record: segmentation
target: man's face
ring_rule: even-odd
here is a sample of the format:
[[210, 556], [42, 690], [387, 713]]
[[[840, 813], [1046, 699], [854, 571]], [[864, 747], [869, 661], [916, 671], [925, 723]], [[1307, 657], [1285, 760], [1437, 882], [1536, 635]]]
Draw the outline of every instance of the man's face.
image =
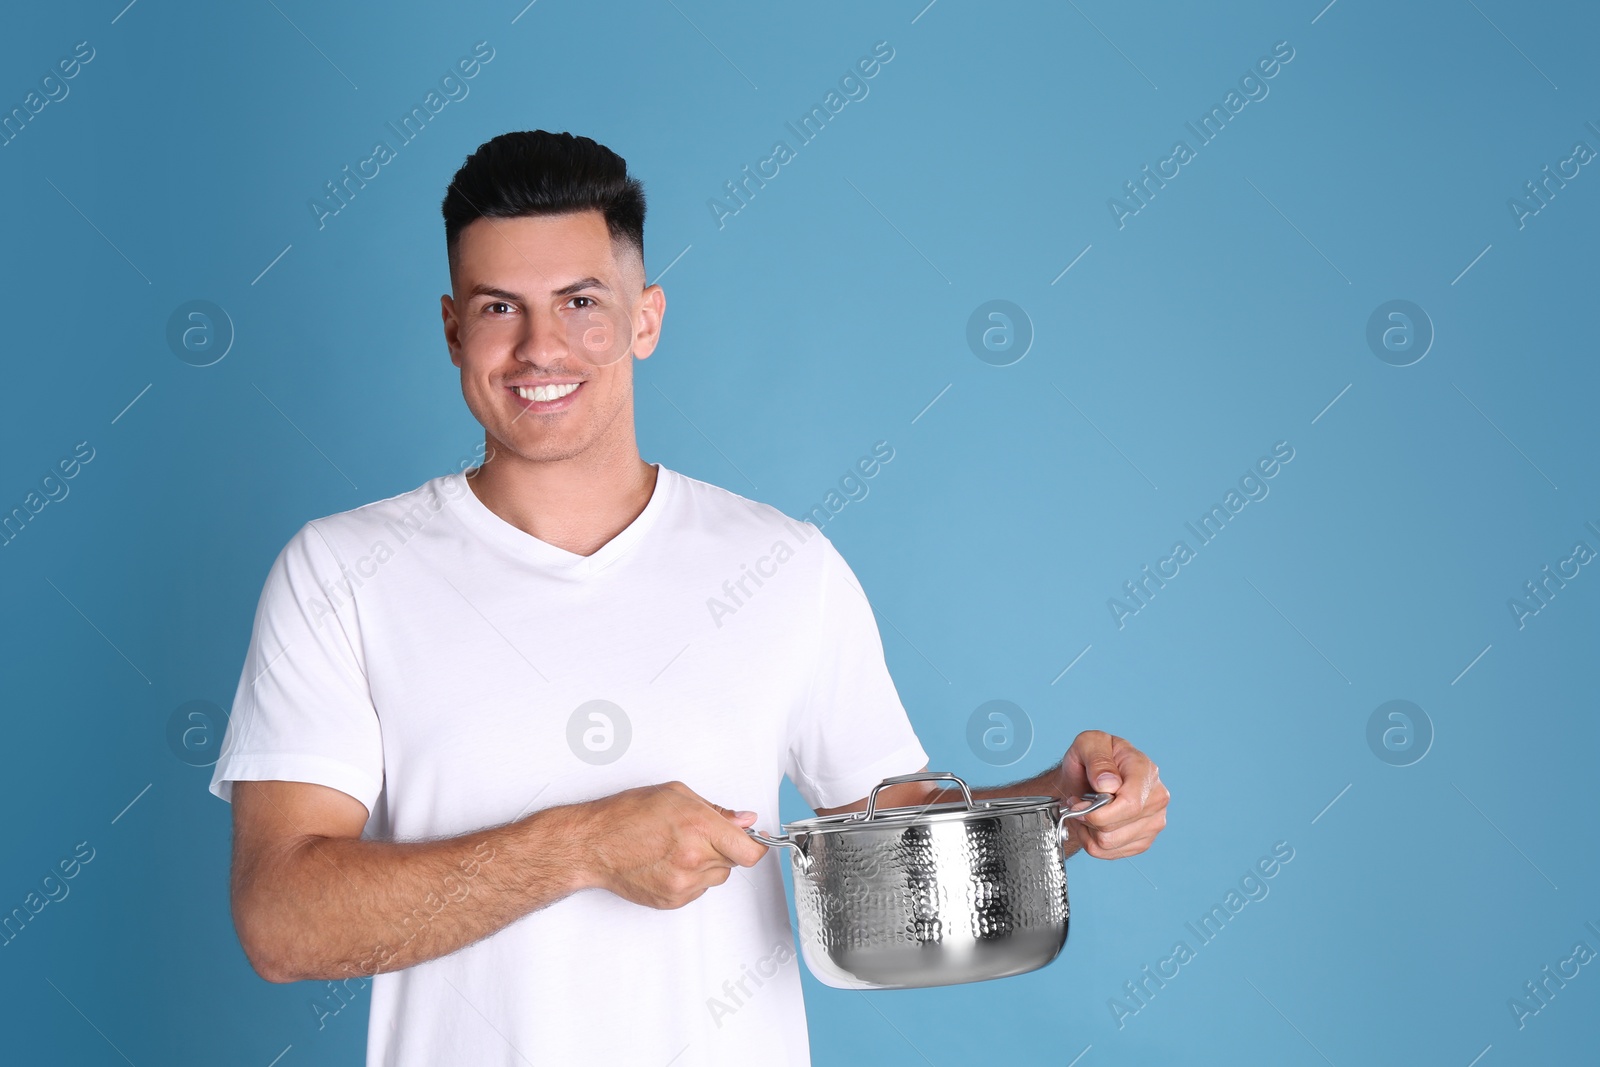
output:
[[586, 211], [560, 215], [476, 220], [459, 232], [452, 296], [441, 297], [445, 334], [468, 407], [488, 433], [492, 445], [535, 462], [569, 459], [604, 441], [632, 440], [632, 359], [649, 357], [658, 339], [665, 298], [658, 286], [645, 287], [641, 257], [630, 246], [613, 242], [601, 212]]

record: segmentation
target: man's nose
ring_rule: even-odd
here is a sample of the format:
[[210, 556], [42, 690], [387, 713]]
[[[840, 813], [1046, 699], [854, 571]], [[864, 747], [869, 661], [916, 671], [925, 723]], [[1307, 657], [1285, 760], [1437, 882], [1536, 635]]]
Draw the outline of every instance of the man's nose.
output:
[[530, 314], [523, 318], [524, 327], [516, 343], [514, 354], [519, 360], [535, 365], [548, 365], [563, 362], [570, 353], [566, 331], [558, 316], [547, 314]]

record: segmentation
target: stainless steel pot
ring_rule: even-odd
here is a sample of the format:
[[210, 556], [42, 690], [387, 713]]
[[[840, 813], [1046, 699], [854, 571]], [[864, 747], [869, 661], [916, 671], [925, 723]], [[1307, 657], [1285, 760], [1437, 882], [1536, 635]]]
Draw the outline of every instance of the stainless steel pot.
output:
[[[765, 845], [790, 848], [802, 953], [813, 974], [826, 985], [859, 989], [917, 988], [978, 981], [1024, 973], [1049, 964], [1059, 953], [1067, 937], [1069, 911], [1063, 849], [1068, 819], [1081, 817], [1111, 801], [1109, 794], [1088, 794], [1089, 807], [1065, 812], [1055, 798], [1034, 796], [975, 801], [966, 782], [950, 772], [923, 772], [886, 779], [871, 790], [865, 812], [816, 817], [783, 825], [783, 837], [746, 831]], [[877, 808], [878, 792], [893, 785], [920, 781], [951, 781], [960, 787], [964, 800], [921, 807]]]

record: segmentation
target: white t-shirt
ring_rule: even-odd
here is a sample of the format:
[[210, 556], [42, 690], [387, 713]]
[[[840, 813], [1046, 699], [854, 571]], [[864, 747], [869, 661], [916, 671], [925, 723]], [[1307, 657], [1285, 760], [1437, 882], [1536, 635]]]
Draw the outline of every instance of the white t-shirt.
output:
[[[212, 791], [228, 800], [233, 780], [294, 780], [336, 787], [368, 807], [365, 837], [400, 841], [454, 836], [509, 822], [538, 808], [594, 799], [636, 786], [679, 780], [716, 805], [759, 812], [761, 829], [777, 830], [779, 785], [785, 774], [816, 808], [858, 801], [883, 777], [918, 770], [928, 762], [888, 674], [872, 611], [844, 559], [814, 525], [660, 466], [655, 491], [636, 520], [591, 556], [575, 555], [521, 532], [481, 504], [462, 473], [434, 479], [413, 491], [305, 525], [283, 549], [266, 580]], [[368, 1067], [614, 1064], [808, 1064], [809, 1054], [796, 952], [780, 872], [782, 849], [681, 909], [655, 911], [598, 889], [577, 892], [454, 954], [372, 979]], [[460, 882], [437, 890], [472, 905]]]

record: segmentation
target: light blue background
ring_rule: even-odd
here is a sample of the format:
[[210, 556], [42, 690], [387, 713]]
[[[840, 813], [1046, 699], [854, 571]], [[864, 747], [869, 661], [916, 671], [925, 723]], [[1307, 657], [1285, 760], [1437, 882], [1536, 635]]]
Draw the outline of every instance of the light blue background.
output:
[[[827, 528], [873, 597], [895, 681], [935, 763], [991, 783], [1047, 767], [1084, 727], [1116, 731], [1154, 755], [1174, 793], [1170, 829], [1136, 862], [1072, 861], [1073, 934], [1063, 958], [1040, 973], [983, 985], [869, 996], [806, 985], [816, 1063], [1558, 1063], [1594, 1056], [1600, 968], [1591, 964], [1520, 1030], [1506, 1002], [1600, 924], [1593, 800], [1599, 577], [1586, 568], [1520, 631], [1506, 602], [1599, 522], [1593, 320], [1600, 174], [1590, 165], [1520, 230], [1506, 202], [1581, 139], [1600, 149], [1596, 10], [1573, 2], [1523, 10], [1505, 0], [1184, 5], [1073, 3], [534, 3], [388, 4], [337, 10], [300, 0], [228, 4], [111, 0], [10, 10], [0, 42], [0, 109], [8, 110], [84, 38], [96, 56], [0, 155], [7, 329], [0, 504], [10, 510], [81, 440], [96, 457], [0, 554], [5, 623], [2, 911], [15, 907], [82, 840], [97, 855], [0, 954], [7, 1057], [18, 1062], [305, 1065], [361, 1062], [365, 1000], [316, 1029], [311, 984], [272, 987], [252, 975], [227, 914], [228, 811], [166, 743], [168, 717], [187, 700], [231, 701], [259, 588], [274, 554], [303, 521], [409, 489], [471, 456], [479, 439], [439, 336], [437, 297], [447, 285], [438, 199], [470, 149], [504, 129], [572, 129], [616, 148], [649, 188], [648, 264], [670, 295], [664, 344], [638, 371], [638, 421], [644, 457], [801, 514], [879, 439], [897, 456]], [[319, 230], [306, 203], [482, 39], [496, 57], [342, 212]], [[1296, 458], [1120, 631], [1105, 603], [1280, 440]], [[883, 39], [895, 57], [798, 157], [719, 230], [708, 201]], [[1122, 230], [1106, 204], [1283, 39], [1295, 59]], [[1108, 1005], [1281, 840], [1296, 852], [1269, 887], [1120, 1029]], [[167, 316], [192, 298], [224, 306], [238, 336], [220, 364], [195, 369], [167, 349]], [[989, 768], [966, 743], [967, 717], [989, 699], [1015, 700], [1032, 719], [1033, 749], [1008, 769]], [[1438, 333], [1426, 359], [1397, 369], [1367, 348], [1367, 316], [1395, 297], [1421, 304]], [[967, 317], [992, 298], [1024, 307], [1037, 337], [1020, 363], [995, 368], [967, 348]], [[1367, 717], [1391, 698], [1417, 702], [1437, 733], [1422, 761], [1395, 768], [1367, 747]]]

